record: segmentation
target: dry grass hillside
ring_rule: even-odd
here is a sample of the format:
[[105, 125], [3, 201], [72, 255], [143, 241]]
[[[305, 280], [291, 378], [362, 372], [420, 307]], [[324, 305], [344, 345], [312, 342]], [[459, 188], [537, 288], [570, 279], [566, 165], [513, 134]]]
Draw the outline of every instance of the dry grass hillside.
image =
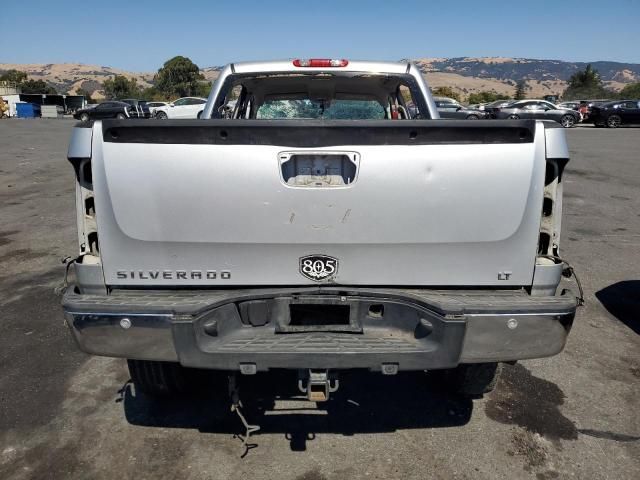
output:
[[75, 94], [77, 90], [81, 88], [90, 92], [95, 92], [95, 98], [105, 97], [102, 88], [102, 84], [107, 78], [112, 78], [116, 75], [123, 75], [129, 79], [135, 78], [142, 87], [150, 86], [154, 73], [136, 73], [106, 66], [88, 65], [76, 63], [48, 64], [11, 64], [1, 63], [0, 71], [14, 69], [26, 72], [31, 79], [38, 80], [43, 80], [53, 85], [59, 92]]
[[[429, 72], [424, 74], [430, 87], [434, 88], [447, 86], [452, 88], [464, 98], [470, 94], [482, 91], [492, 91], [510, 96], [514, 94], [516, 82], [509, 80], [501, 80], [494, 78], [487, 78], [464, 76], [456, 73], [440, 72]], [[559, 80], [549, 81], [526, 80], [527, 97], [542, 97], [546, 95], [560, 95], [566, 88], [567, 82]]]
[[[448, 86], [460, 93], [463, 97], [475, 92], [486, 90], [509, 95], [514, 93], [516, 83], [521, 80], [525, 82], [528, 97], [541, 97], [545, 95], [560, 95], [567, 88], [567, 81], [572, 74], [586, 67], [586, 63], [504, 57], [460, 57], [458, 58], [423, 58], [413, 60], [425, 74], [432, 87]], [[607, 88], [618, 91], [629, 83], [640, 82], [640, 65], [614, 62], [600, 61], [592, 64], [599, 71], [604, 84]]]

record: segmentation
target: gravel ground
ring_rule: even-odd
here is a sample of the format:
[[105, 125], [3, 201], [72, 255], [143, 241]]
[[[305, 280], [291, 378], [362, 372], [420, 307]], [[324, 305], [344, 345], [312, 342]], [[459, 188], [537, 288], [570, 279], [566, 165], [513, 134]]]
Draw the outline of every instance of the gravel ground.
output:
[[59, 299], [54, 292], [62, 277], [61, 257], [76, 253], [73, 175], [65, 157], [72, 121], [63, 120], [0, 120], [0, 347], [0, 479], [123, 478], [263, 478], [320, 480], [350, 478], [414, 479], [563, 478], [616, 479], [637, 478], [640, 467], [640, 423], [637, 416], [640, 389], [640, 129], [575, 128], [567, 132], [573, 157], [565, 177], [565, 210], [562, 251], [581, 275], [588, 305], [580, 310], [565, 351], [556, 357], [507, 366], [496, 391], [480, 400], [469, 401], [445, 394], [421, 374], [404, 374], [393, 377], [355, 374], [345, 379], [338, 395], [322, 410], [307, 402], [276, 396], [293, 389], [293, 379], [284, 374], [258, 376], [250, 391], [244, 390], [246, 414], [263, 428], [246, 456], [235, 434], [240, 432], [238, 420], [229, 413], [227, 405], [211, 396], [153, 403], [132, 391], [124, 361], [86, 356], [77, 350], [62, 321]]

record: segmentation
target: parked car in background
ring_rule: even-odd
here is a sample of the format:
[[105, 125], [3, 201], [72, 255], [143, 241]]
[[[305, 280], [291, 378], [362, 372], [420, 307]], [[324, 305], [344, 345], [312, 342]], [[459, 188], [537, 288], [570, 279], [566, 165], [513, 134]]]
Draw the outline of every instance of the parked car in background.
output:
[[586, 113], [585, 118], [588, 118], [590, 116], [592, 108], [596, 106], [615, 101], [612, 99], [589, 99], [585, 100], [580, 101], [586, 105]]
[[155, 117], [159, 119], [195, 119], [200, 117], [207, 101], [206, 99], [197, 97], [184, 97], [166, 105], [155, 108]]
[[118, 119], [124, 119], [138, 116], [135, 110], [130, 104], [119, 101], [108, 101], [95, 105], [93, 105], [77, 110], [73, 116], [77, 119], [84, 121], [103, 119], [109, 119], [113, 118]]
[[482, 111], [484, 111], [487, 104], [488, 103], [479, 103], [475, 104], [472, 104], [467, 107], [471, 109], [476, 109]]
[[601, 104], [612, 102], [615, 100], [611, 99], [587, 99], [589, 100], [584, 100], [590, 108], [594, 106], [603, 105]]
[[155, 101], [151, 102], [147, 102], [147, 106], [149, 109], [151, 118], [152, 117], [154, 117], [156, 113], [158, 107], [163, 107], [169, 104], [167, 103], [169, 102], [162, 102]]
[[570, 109], [575, 111], [580, 114], [580, 121], [583, 122], [588, 118], [589, 110], [586, 101], [582, 100], [576, 100], [572, 101], [568, 101], [557, 104], [556, 106], [560, 108]]
[[561, 108], [570, 109], [577, 111], [578, 111], [579, 108], [581, 103], [580, 101], [566, 101], [568, 102], [563, 102], [557, 105], [557, 107]]
[[616, 128], [622, 125], [629, 124], [640, 124], [640, 101], [636, 99], [634, 100], [621, 100], [595, 105], [591, 108], [590, 119], [597, 127], [604, 126], [610, 128]]
[[478, 109], [473, 109], [462, 105], [454, 99], [446, 97], [434, 97], [434, 101], [441, 118], [446, 119], [462, 119], [475, 120], [485, 118], [485, 113]]
[[132, 106], [135, 111], [137, 118], [150, 118], [150, 113], [149, 109], [145, 100], [131, 99], [122, 99], [121, 101], [126, 103]]
[[580, 113], [574, 110], [565, 108], [560, 108], [547, 101], [541, 100], [522, 100], [510, 104], [505, 107], [499, 109], [495, 114], [495, 118], [502, 119], [526, 119], [553, 120], [559, 123], [566, 128], [571, 128], [582, 119]]
[[514, 102], [514, 100], [504, 99], [500, 100], [497, 100], [484, 105], [484, 111], [489, 118], [496, 118], [495, 114], [502, 108]]

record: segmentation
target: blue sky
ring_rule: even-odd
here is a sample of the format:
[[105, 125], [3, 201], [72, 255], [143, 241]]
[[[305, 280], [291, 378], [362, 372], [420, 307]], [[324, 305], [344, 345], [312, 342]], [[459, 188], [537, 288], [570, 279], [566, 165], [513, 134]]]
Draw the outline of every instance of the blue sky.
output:
[[0, 63], [45, 63], [76, 62], [109, 66], [135, 71], [155, 71], [168, 59], [177, 54], [188, 56], [201, 67], [219, 65], [234, 61], [305, 57], [341, 57], [355, 59], [397, 60], [403, 58], [477, 56], [509, 56], [580, 61], [609, 60], [640, 63], [640, 0], [631, 0], [409, 1], [264, 0], [260, 1], [171, 0], [33, 1], [0, 0]]

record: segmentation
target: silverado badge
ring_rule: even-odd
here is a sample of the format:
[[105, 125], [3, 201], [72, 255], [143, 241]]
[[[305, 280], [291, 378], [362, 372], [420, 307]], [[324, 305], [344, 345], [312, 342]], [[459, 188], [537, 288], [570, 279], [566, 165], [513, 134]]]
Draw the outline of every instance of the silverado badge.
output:
[[335, 258], [330, 256], [318, 254], [304, 256], [299, 259], [299, 270], [301, 274], [307, 278], [317, 282], [329, 279], [335, 276], [338, 270], [338, 260]]

